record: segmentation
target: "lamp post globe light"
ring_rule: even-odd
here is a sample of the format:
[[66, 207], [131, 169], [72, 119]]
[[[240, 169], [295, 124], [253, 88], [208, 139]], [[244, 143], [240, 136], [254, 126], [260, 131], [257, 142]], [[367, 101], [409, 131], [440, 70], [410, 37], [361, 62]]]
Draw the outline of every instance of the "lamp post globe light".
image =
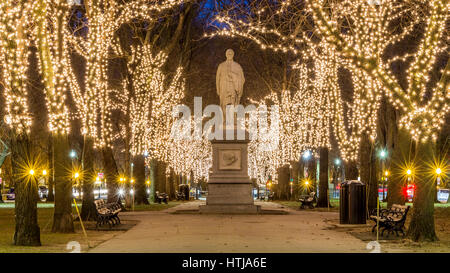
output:
[[306, 160], [308, 160], [311, 156], [311, 152], [308, 150], [306, 150], [303, 154], [303, 158]]

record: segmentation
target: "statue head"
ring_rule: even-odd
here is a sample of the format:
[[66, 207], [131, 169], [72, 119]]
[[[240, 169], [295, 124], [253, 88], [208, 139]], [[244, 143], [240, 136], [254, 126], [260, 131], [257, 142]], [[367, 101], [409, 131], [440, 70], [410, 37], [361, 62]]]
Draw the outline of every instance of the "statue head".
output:
[[234, 55], [234, 51], [232, 49], [228, 49], [227, 48], [226, 53], [227, 60], [233, 60]]

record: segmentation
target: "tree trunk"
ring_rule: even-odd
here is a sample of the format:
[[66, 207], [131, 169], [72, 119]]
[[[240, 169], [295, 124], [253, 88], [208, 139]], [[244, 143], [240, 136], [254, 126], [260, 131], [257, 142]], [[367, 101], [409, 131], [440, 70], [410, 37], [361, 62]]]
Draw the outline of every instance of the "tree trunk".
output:
[[119, 197], [118, 192], [118, 171], [116, 163], [113, 154], [112, 148], [106, 146], [102, 148], [103, 160], [104, 173], [107, 185], [108, 192], [108, 196], [107, 201], [109, 203], [113, 202], [117, 202]]
[[[410, 141], [408, 136], [403, 132], [401, 136], [398, 128], [397, 121], [398, 113], [396, 109], [391, 105], [386, 97], [382, 98], [380, 106], [378, 124], [379, 122], [378, 131], [378, 138], [382, 146], [384, 146], [387, 152], [388, 156], [385, 160], [384, 167], [381, 171], [383, 172], [387, 170], [392, 174], [388, 177], [387, 188], [387, 197], [388, 207], [390, 207], [394, 204], [404, 204], [405, 200], [405, 197], [402, 191], [404, 180], [402, 172], [405, 172], [396, 164], [401, 164], [405, 160], [405, 156], [409, 154], [409, 147]], [[392, 165], [391, 162], [397, 163]]]
[[345, 180], [357, 180], [358, 178], [358, 170], [356, 161], [349, 161], [345, 163]]
[[147, 197], [146, 189], [145, 172], [145, 159], [143, 155], [136, 155], [134, 158], [134, 169], [135, 185], [136, 189], [135, 198], [135, 203], [138, 204], [149, 204]]
[[359, 158], [360, 160], [360, 174], [361, 180], [366, 186], [366, 194], [367, 198], [366, 202], [366, 207], [369, 212], [377, 208], [378, 183], [376, 168], [376, 152], [374, 151], [373, 144], [370, 140], [367, 134], [363, 134], [361, 141], [360, 154]]
[[[173, 192], [172, 179], [171, 174], [169, 169], [169, 173], [170, 174], [166, 175], [166, 192], [168, 195], [170, 200], [174, 196]], [[192, 182], [191, 185], [193, 185]]]
[[390, 182], [388, 179], [388, 190], [387, 195], [388, 207], [390, 207], [394, 204], [404, 205], [406, 198], [405, 193], [406, 181], [405, 174], [406, 168], [406, 164], [411, 161], [412, 143], [409, 133], [404, 130], [399, 130], [397, 136], [394, 147], [392, 155], [391, 173]]
[[176, 190], [178, 190], [178, 187], [176, 185], [177, 181], [176, 176], [173, 169], [171, 167], [170, 172], [169, 182], [170, 190], [170, 199], [174, 200], [176, 198], [175, 193]]
[[131, 156], [129, 150], [130, 149], [126, 147], [125, 156], [124, 177], [125, 181], [122, 182], [122, 186], [124, 191], [125, 207], [125, 208], [129, 209], [132, 207], [133, 199], [132, 194], [129, 192], [132, 188], [130, 182], [129, 184], [131, 177], [131, 169], [130, 171], [131, 165]]
[[158, 162], [154, 159], [151, 159], [149, 168], [150, 168], [149, 172], [150, 186], [150, 202], [155, 202], [156, 180], [157, 175], [156, 173], [157, 169], [156, 162]]
[[94, 182], [96, 178], [94, 167], [94, 155], [93, 140], [86, 136], [83, 146], [83, 168], [84, 166], [83, 175], [83, 183], [82, 187], [83, 191], [83, 196], [81, 212], [81, 218], [86, 221], [95, 220], [96, 216], [96, 210], [94, 202], [95, 197], [93, 192], [94, 190]]
[[53, 141], [55, 152], [54, 156], [55, 158], [55, 208], [54, 212], [52, 232], [66, 233], [70, 233], [74, 232], [74, 228], [72, 216], [72, 178], [71, 180], [72, 173], [70, 165], [70, 161], [68, 156], [69, 152], [69, 144], [67, 136], [53, 135]]
[[46, 202], [54, 202], [54, 157], [53, 159], [54, 153], [53, 139], [51, 135], [52, 134], [49, 134], [48, 149], [48, 161], [49, 165], [48, 176], [48, 196], [46, 200]]
[[311, 191], [317, 192], [317, 163], [315, 158], [313, 157], [310, 158], [307, 163], [308, 167], [308, 179], [310, 182], [309, 189], [308, 193], [313, 192]]
[[36, 162], [32, 151], [33, 146], [27, 135], [21, 135], [11, 141], [11, 157], [16, 197], [15, 202], [15, 222], [16, 222], [14, 238], [14, 245], [27, 246], [40, 246], [40, 230], [37, 219], [38, 183], [36, 177], [28, 174], [30, 170]]
[[413, 174], [415, 184], [415, 188], [413, 208], [412, 218], [406, 235], [414, 241], [437, 241], [438, 239], [436, 235], [434, 217], [434, 189], [436, 186], [433, 176], [428, 175], [432, 171], [429, 166], [430, 162], [433, 162], [435, 153], [435, 145], [430, 140], [429, 142], [416, 144], [416, 161], [414, 162], [415, 170], [415, 175]]
[[293, 185], [292, 186], [293, 190], [293, 194], [291, 200], [298, 200], [299, 196], [298, 195], [298, 190], [300, 181], [299, 177], [300, 165], [298, 161], [293, 161], [291, 162], [292, 170], [292, 174], [293, 182], [292, 180]]
[[157, 189], [155, 189], [161, 193], [166, 193], [166, 163], [162, 162], [163, 161], [158, 161], [157, 164]]
[[289, 200], [289, 184], [290, 172], [289, 165], [284, 165], [278, 169], [278, 183], [275, 188], [277, 199], [282, 200]]
[[322, 147], [324, 148], [320, 148], [320, 164], [319, 185], [319, 197], [317, 203], [317, 207], [328, 207], [329, 202], [328, 187], [328, 179], [329, 181], [328, 174], [328, 148]]

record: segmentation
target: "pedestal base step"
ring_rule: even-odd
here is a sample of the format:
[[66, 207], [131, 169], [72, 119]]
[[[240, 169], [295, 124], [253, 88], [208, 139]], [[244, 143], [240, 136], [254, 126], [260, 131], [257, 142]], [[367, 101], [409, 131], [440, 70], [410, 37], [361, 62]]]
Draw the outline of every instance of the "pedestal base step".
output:
[[232, 205], [224, 204], [222, 205], [216, 204], [212, 205], [203, 205], [199, 206], [199, 212], [202, 214], [257, 214], [261, 213], [261, 206], [257, 205]]

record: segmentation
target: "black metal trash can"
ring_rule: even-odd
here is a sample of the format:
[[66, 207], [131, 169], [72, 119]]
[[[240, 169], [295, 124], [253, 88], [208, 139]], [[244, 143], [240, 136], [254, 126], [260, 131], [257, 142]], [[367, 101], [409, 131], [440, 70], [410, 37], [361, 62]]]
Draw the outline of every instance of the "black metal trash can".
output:
[[188, 184], [183, 184], [179, 185], [179, 191], [183, 193], [184, 195], [185, 200], [189, 201], [189, 195], [190, 189]]
[[345, 181], [346, 182], [341, 183], [340, 196], [340, 224], [366, 224], [366, 186], [363, 182], [355, 180]]
[[348, 202], [349, 198], [348, 199], [349, 193], [348, 195], [349, 189], [349, 185], [347, 182], [344, 182], [340, 183], [340, 224], [348, 224], [349, 220], [349, 206]]

